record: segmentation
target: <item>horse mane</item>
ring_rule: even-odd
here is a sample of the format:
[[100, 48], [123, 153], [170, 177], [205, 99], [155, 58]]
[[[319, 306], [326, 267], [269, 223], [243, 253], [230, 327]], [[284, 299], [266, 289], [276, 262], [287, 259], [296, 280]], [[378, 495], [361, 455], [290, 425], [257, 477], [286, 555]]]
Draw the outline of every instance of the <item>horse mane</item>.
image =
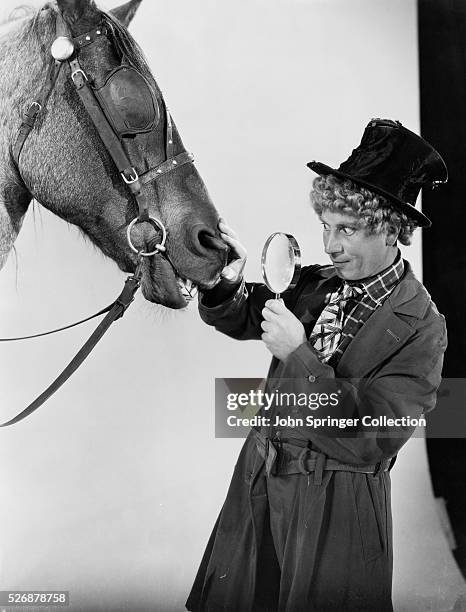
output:
[[121, 56], [126, 56], [134, 66], [146, 76], [151, 74], [146, 58], [141, 48], [128, 31], [111, 13], [101, 11], [104, 24], [108, 27], [112, 34], [113, 41]]

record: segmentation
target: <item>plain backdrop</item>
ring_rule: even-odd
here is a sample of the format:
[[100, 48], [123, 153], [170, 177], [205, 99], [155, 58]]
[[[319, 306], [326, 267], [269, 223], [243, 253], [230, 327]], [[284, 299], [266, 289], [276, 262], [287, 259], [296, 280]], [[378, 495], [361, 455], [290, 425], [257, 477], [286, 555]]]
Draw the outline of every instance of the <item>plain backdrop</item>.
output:
[[[261, 377], [266, 374], [270, 355], [260, 342], [239, 343], [222, 336], [200, 322], [195, 303], [184, 312], [170, 312], [138, 298], [122, 319], [114, 325], [86, 363], [46, 405], [24, 422], [0, 432], [0, 589], [69, 589], [74, 610], [182, 610], [213, 524], [223, 502], [241, 441], [214, 438], [214, 377]], [[247, 278], [259, 280], [261, 247], [269, 234], [279, 230], [295, 234], [302, 248], [304, 263], [328, 263], [321, 244], [320, 228], [310, 208], [308, 195], [314, 175], [304, 165], [313, 158], [338, 166], [358, 144], [366, 123], [374, 116], [396, 119], [415, 131], [419, 126], [416, 3], [412, 0], [208, 0], [144, 1], [130, 29], [144, 50], [188, 150], [194, 152], [197, 166], [219, 211], [236, 230], [249, 251]], [[34, 333], [70, 322], [98, 310], [116, 297], [126, 277], [70, 226], [36, 205], [31, 206], [13, 254], [0, 275], [0, 336]], [[463, 587], [435, 513], [422, 438], [405, 446], [392, 473], [395, 538], [394, 597], [398, 611], [450, 610]], [[93, 323], [49, 338], [0, 346], [0, 414], [2, 421], [17, 413], [51, 381], [92, 331]], [[418, 275], [422, 276], [419, 236], [405, 252]], [[0, 17], [6, 17], [17, 2], [3, 0]]]

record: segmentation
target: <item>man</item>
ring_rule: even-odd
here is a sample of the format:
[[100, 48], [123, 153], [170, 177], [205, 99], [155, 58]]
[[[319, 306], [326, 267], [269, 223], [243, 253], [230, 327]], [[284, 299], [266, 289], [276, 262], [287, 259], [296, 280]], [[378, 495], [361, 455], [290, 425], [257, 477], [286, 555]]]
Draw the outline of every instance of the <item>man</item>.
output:
[[[336, 394], [337, 407], [324, 402], [320, 413], [354, 419], [355, 427], [343, 435], [330, 426], [317, 429], [307, 426], [276, 426], [274, 417], [303, 413], [303, 408], [275, 406], [269, 426], [252, 430], [242, 449], [225, 503], [211, 537], [186, 606], [190, 611], [221, 611], [391, 612], [392, 542], [389, 471], [399, 450], [416, 428], [409, 422], [434, 408], [447, 338], [445, 323], [422, 284], [414, 276], [408, 262], [402, 259], [396, 243], [409, 244], [414, 228], [430, 226], [430, 221], [414, 207], [421, 187], [447, 181], [447, 170], [439, 154], [428, 143], [395, 121], [377, 119], [367, 125], [360, 145], [337, 170], [316, 161], [307, 165], [321, 176], [314, 180], [311, 200], [323, 227], [324, 248], [333, 265], [304, 267], [298, 285], [277, 301], [262, 284], [245, 284], [242, 278], [246, 252], [233, 232], [222, 222], [219, 229], [236, 258], [224, 269], [222, 282], [200, 299], [200, 314], [204, 321], [236, 339], [262, 339], [273, 355], [267, 389], [277, 393]], [[361, 427], [363, 417], [374, 419], [375, 425]], [[382, 418], [393, 418], [397, 425], [388, 428]]]

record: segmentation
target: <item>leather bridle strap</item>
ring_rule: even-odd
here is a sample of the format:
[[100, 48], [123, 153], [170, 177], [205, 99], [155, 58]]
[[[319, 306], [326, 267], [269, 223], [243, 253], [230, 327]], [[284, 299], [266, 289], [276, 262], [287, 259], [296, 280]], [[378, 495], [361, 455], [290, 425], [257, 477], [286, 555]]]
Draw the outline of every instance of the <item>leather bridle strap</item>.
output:
[[131, 191], [137, 202], [139, 211], [138, 221], [149, 221], [147, 198], [142, 191], [142, 186], [183, 165], [194, 161], [194, 156], [186, 151], [174, 156], [173, 129], [170, 113], [165, 106], [166, 136], [166, 161], [140, 175], [132, 165], [119, 139], [114, 132], [106, 118], [94, 94], [86, 76], [79, 63], [78, 57], [74, 57], [69, 60], [71, 72], [71, 79], [84, 106], [109, 154], [117, 167], [120, 174]]
[[86, 342], [79, 351], [54, 381], [31, 403], [22, 411], [10, 420], [0, 424], [0, 427], [6, 427], [14, 424], [22, 420], [34, 412], [54, 394], [68, 379], [79, 367], [84, 361], [114, 321], [122, 317], [124, 313], [133, 300], [134, 296], [140, 285], [140, 273], [139, 269], [135, 274], [127, 278], [125, 285], [120, 295], [114, 302], [106, 316], [101, 322]]
[[59, 75], [61, 69], [62, 63], [54, 60], [52, 60], [49, 66], [45, 80], [41, 90], [36, 100], [34, 100], [24, 112], [22, 118], [22, 122], [17, 134], [15, 142], [12, 148], [12, 156], [17, 168], [19, 163], [19, 158], [25, 142], [30, 133], [34, 127], [36, 121], [40, 113], [47, 103]]
[[144, 185], [156, 179], [161, 175], [166, 173], [175, 168], [187, 163], [192, 163], [194, 159], [193, 155], [186, 151], [165, 161], [158, 166], [151, 169], [140, 175], [139, 178], [140, 183]]
[[82, 69], [77, 58], [75, 57], [69, 60], [69, 64], [71, 71], [71, 79], [82, 102], [100, 137], [107, 151], [114, 162], [120, 174], [134, 196], [137, 202], [139, 211], [139, 221], [148, 220], [148, 207], [146, 199], [142, 193], [138, 175], [135, 169], [132, 165], [119, 139], [114, 132], [107, 120], [90, 86], [86, 75]]

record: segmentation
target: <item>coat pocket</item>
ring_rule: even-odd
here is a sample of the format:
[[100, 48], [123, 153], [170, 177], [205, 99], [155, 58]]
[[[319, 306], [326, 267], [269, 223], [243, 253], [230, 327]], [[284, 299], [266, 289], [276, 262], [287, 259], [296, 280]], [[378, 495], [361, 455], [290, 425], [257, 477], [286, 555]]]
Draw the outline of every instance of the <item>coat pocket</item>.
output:
[[375, 478], [371, 475], [355, 473], [352, 479], [355, 506], [359, 527], [362, 549], [365, 562], [373, 561], [388, 552], [389, 544], [388, 539], [389, 535], [387, 521], [388, 523], [389, 510], [387, 506], [390, 502], [386, 494], [385, 475]]

